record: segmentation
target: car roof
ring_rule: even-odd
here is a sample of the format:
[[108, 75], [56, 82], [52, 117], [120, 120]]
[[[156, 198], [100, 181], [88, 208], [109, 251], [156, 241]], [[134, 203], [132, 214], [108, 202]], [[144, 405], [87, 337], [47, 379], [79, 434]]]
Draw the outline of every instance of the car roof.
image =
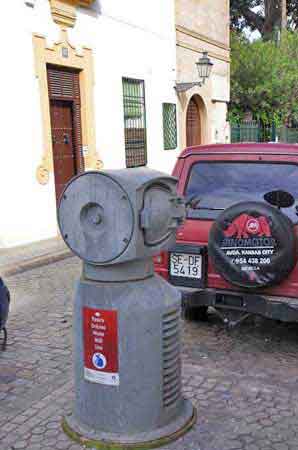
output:
[[189, 147], [183, 150], [178, 158], [185, 158], [192, 155], [213, 154], [229, 154], [233, 153], [238, 154], [278, 154], [276, 155], [289, 154], [298, 155], [298, 144], [269, 143], [236, 143], [232, 144], [219, 144], [201, 145]]

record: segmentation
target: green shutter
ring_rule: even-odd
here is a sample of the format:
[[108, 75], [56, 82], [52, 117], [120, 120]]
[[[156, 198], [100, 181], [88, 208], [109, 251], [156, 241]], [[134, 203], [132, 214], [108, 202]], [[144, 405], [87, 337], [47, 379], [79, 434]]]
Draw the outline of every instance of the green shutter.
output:
[[146, 127], [145, 89], [144, 81], [135, 79], [123, 78], [123, 96], [124, 118], [125, 147], [126, 157], [126, 167], [133, 167], [144, 166], [147, 162], [147, 150]]
[[176, 104], [167, 103], [163, 103], [163, 128], [164, 148], [165, 150], [176, 149], [177, 145], [177, 131], [176, 108]]
[[138, 80], [128, 79], [123, 78], [123, 95], [125, 100], [124, 105], [124, 115], [125, 119], [134, 119], [142, 117], [142, 107], [140, 104], [139, 100], [142, 96], [142, 84]]

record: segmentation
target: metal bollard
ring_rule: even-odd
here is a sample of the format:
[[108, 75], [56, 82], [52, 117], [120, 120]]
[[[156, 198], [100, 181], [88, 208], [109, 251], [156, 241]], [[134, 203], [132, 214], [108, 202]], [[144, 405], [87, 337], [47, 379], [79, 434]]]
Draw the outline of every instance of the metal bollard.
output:
[[71, 250], [83, 260], [83, 272], [76, 289], [74, 309], [73, 336], [73, 346], [75, 381], [75, 397], [73, 413], [63, 420], [63, 429], [71, 437], [82, 444], [100, 448], [156, 447], [178, 438], [192, 426], [197, 416], [191, 403], [183, 398], [181, 392], [180, 327], [181, 298], [177, 290], [160, 277], [154, 275], [152, 257], [175, 244], [175, 231], [184, 219], [185, 206], [176, 193], [176, 179], [150, 169], [140, 168], [100, 172], [86, 172], [71, 180], [62, 195], [58, 211], [59, 227], [64, 240]]

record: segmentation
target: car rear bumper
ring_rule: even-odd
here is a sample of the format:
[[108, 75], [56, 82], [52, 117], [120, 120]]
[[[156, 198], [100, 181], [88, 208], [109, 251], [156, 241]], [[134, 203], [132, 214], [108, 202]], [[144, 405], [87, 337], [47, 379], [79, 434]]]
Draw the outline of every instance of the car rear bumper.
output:
[[267, 296], [255, 293], [236, 293], [232, 291], [209, 289], [205, 289], [197, 290], [189, 288], [178, 288], [182, 293], [183, 304], [191, 307], [200, 306], [212, 306], [221, 309], [231, 309], [259, 315], [272, 319], [287, 322], [298, 322], [298, 298], [292, 298], [271, 296]]

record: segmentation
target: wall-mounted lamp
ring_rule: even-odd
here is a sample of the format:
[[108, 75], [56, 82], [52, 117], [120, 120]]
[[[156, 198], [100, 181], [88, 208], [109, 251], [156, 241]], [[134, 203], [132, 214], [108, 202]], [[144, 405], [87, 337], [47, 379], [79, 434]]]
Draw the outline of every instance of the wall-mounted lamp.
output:
[[201, 80], [197, 82], [180, 83], [176, 83], [175, 88], [178, 93], [183, 92], [184, 92], [195, 86], [197, 86], [201, 87], [210, 76], [213, 65], [213, 64], [208, 56], [208, 52], [203, 52], [203, 55], [196, 63], [197, 68], [199, 77]]
[[25, 0], [25, 5], [29, 7], [34, 8], [35, 4], [35, 0]]

